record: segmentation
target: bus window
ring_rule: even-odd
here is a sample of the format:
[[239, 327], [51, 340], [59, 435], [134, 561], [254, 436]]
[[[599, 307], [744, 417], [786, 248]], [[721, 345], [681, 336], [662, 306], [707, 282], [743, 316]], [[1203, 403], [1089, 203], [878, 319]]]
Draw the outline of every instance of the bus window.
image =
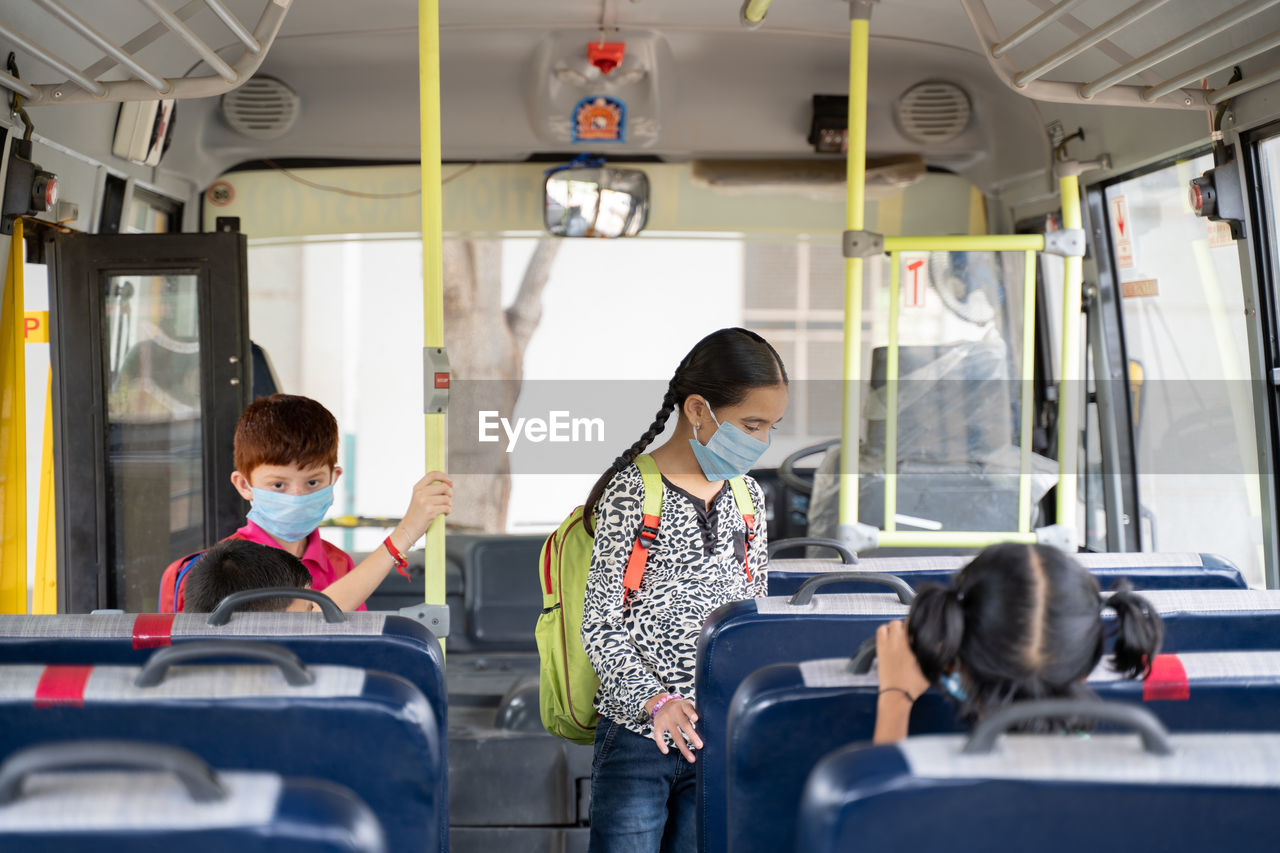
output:
[[1133, 410], [1143, 548], [1147, 550], [1216, 552], [1236, 563], [1252, 586], [1263, 584], [1261, 507], [1242, 286], [1237, 249], [1225, 225], [1194, 217], [1187, 199], [1188, 180], [1214, 165], [1207, 154], [1106, 186], [1104, 191], [1113, 263], [1121, 294], [1121, 313], [1131, 376], [1135, 365], [1142, 372], [1141, 401]]

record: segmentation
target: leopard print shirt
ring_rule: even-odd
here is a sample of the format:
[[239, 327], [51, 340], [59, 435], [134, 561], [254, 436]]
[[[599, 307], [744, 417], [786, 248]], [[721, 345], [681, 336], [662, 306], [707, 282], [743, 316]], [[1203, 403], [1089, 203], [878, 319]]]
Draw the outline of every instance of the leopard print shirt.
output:
[[641, 523], [644, 488], [640, 472], [634, 464], [615, 475], [596, 506], [594, 548], [586, 591], [581, 641], [602, 683], [594, 701], [600, 714], [641, 735], [649, 736], [652, 724], [643, 703], [654, 694], [669, 690], [694, 701], [694, 673], [697, 643], [704, 621], [718, 607], [729, 602], [767, 595], [767, 529], [762, 488], [750, 477], [744, 478], [756, 509], [756, 534], [749, 546], [750, 581], [745, 570], [746, 526], [727, 483], [708, 508], [698, 506], [698, 500], [665, 479], [660, 530], [651, 548], [640, 588], [624, 600], [623, 575]]

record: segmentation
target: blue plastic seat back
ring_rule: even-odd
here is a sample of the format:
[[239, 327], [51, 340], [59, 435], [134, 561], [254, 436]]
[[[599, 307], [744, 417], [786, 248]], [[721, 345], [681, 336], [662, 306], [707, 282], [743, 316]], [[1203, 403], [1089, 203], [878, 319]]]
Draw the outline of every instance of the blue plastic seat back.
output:
[[232, 771], [216, 774], [227, 795], [213, 802], [195, 802], [172, 777], [152, 772], [98, 772], [50, 773], [28, 780], [17, 800], [0, 806], [0, 848], [9, 853], [149, 853], [224, 853], [231, 850], [241, 853], [382, 853], [387, 849], [378, 820], [366, 804], [346, 788], [322, 780], [285, 778], [275, 774]]
[[[363, 612], [347, 612], [343, 623], [326, 623], [318, 613], [284, 613], [244, 612], [232, 614], [227, 626], [208, 626], [206, 614], [121, 614], [29, 616], [0, 614], [0, 664], [108, 664], [141, 665], [157, 648], [200, 640], [224, 638], [270, 642], [288, 648], [306, 663], [357, 667], [393, 673], [406, 679], [423, 692], [443, 733], [447, 730], [447, 696], [440, 643], [426, 626], [402, 616]], [[448, 780], [442, 774], [438, 802], [448, 804]], [[447, 808], [442, 808], [441, 843], [447, 838]], [[447, 766], [446, 737], [439, 737], [443, 763]]]
[[0, 665], [0, 719], [7, 721], [5, 737], [0, 738], [0, 761], [26, 746], [69, 738], [156, 740], [191, 751], [213, 766], [326, 779], [351, 789], [372, 808], [382, 825], [389, 850], [430, 851], [440, 849], [442, 753], [442, 732], [430, 705], [415, 686], [399, 676], [348, 667], [312, 666], [313, 684], [289, 686], [276, 667], [257, 665], [191, 665], [172, 667], [156, 687], [136, 687], [139, 668], [118, 666]]
[[[796, 818], [806, 777], [823, 756], [847, 744], [870, 741], [874, 730], [878, 689], [876, 672], [853, 674], [847, 658], [770, 665], [751, 674], [736, 691], [728, 717], [727, 810], [730, 853], [772, 853], [789, 849], [796, 835]], [[1208, 652], [1158, 656], [1151, 678], [1146, 683], [1118, 678], [1104, 659], [1088, 683], [1099, 698], [1144, 705], [1172, 731], [1275, 731], [1274, 708], [1280, 706], [1280, 652]], [[911, 711], [910, 730], [913, 735], [958, 732], [965, 730], [952, 702], [931, 689], [919, 698]], [[749, 816], [770, 813], [769, 821], [755, 821]], [[804, 737], [788, 736], [803, 731]]]
[[[1194, 589], [1246, 589], [1247, 585], [1239, 569], [1224, 558], [1215, 555], [1191, 553], [1136, 553], [1132, 554], [1082, 553], [1073, 556], [1096, 577], [1104, 591], [1121, 579], [1127, 579], [1139, 590]], [[834, 559], [775, 559], [770, 562], [769, 595], [791, 595], [807, 580], [816, 575], [852, 569], [893, 574], [903, 577], [914, 589], [925, 583], [949, 585], [952, 575], [971, 560], [971, 556], [927, 556], [865, 559], [853, 566], [845, 565]], [[855, 593], [880, 591], [878, 587], [850, 582], [841, 582], [822, 589], [834, 593]]]
[[1096, 733], [1093, 737], [1007, 735], [996, 752], [978, 757], [960, 754], [965, 737], [953, 735], [914, 737], [893, 746], [850, 746], [821, 759], [808, 780], [799, 817], [796, 848], [807, 853], [893, 853], [949, 847], [971, 850], [1034, 850], [1043, 853], [1131, 853], [1142, 850], [1280, 850], [1280, 826], [1274, 818], [1280, 806], [1280, 734], [1185, 734], [1173, 736], [1175, 754], [1166, 758], [1143, 753], [1137, 735]]
[[[765, 665], [852, 654], [883, 622], [904, 618], [908, 610], [893, 594], [825, 595], [819, 592], [809, 605], [790, 606], [784, 596], [737, 602], [720, 607], [709, 617], [700, 636], [695, 674], [700, 733], [705, 745], [696, 764], [699, 850], [706, 853], [725, 849], [728, 839], [725, 788], [727, 715], [735, 690], [749, 674]], [[1166, 621], [1165, 651], [1262, 650], [1280, 646], [1280, 590], [1174, 590], [1143, 593]], [[1110, 611], [1104, 611], [1104, 619], [1111, 619]]]

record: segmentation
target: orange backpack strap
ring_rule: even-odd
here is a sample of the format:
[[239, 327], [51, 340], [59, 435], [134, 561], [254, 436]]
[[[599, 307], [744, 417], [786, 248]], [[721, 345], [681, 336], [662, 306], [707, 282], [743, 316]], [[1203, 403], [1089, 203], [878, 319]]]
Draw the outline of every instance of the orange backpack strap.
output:
[[642, 476], [644, 490], [642, 523], [628, 560], [623, 580], [624, 588], [624, 596], [639, 589], [648, 559], [649, 549], [659, 533], [663, 493], [663, 487], [661, 475], [652, 457], [647, 454], [641, 454], [634, 460]]
[[746, 528], [746, 547], [744, 551], [744, 567], [749, 581], [753, 581], [749, 563], [750, 546], [756, 535], [756, 510], [748, 488], [743, 478], [738, 477], [728, 480], [738, 509], [742, 515]]

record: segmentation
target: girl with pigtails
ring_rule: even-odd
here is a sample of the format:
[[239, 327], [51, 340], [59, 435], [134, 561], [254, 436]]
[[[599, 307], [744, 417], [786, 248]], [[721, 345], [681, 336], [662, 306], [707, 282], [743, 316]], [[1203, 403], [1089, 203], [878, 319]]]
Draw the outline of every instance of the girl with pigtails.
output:
[[[770, 432], [783, 416], [788, 400], [787, 375], [777, 351], [757, 333], [731, 327], [707, 335], [680, 361], [650, 428], [598, 479], [583, 509], [584, 523], [594, 539], [582, 625], [582, 642], [601, 681], [594, 704], [601, 715], [595, 734], [590, 824], [592, 853], [695, 851], [695, 750], [700, 748], [694, 682], [696, 645], [704, 620], [721, 604], [766, 595], [767, 536], [763, 490], [746, 474], [770, 445]], [[635, 459], [663, 432], [673, 414], [677, 418], [672, 438], [649, 453], [662, 479], [660, 526], [650, 545], [642, 577], [636, 590], [623, 586], [629, 558], [644, 523], [644, 481]], [[742, 476], [754, 508], [755, 531], [750, 530], [728, 481]]]
[[[1156, 610], [1125, 581], [1119, 582], [1110, 596], [1102, 597], [1096, 579], [1070, 556], [1056, 548], [1005, 543], [987, 548], [957, 574], [950, 589], [934, 585], [919, 589], [905, 624], [899, 620], [879, 627], [876, 638], [879, 690], [874, 742], [889, 743], [906, 738], [911, 705], [929, 685], [937, 686], [957, 701], [961, 715], [970, 724], [1013, 701], [1093, 696], [1084, 683], [1104, 653], [1103, 609], [1115, 611], [1113, 668], [1128, 678], [1146, 677], [1163, 640], [1163, 624]], [[1021, 730], [1042, 731], [1072, 727], [1073, 721], [1039, 720]]]

